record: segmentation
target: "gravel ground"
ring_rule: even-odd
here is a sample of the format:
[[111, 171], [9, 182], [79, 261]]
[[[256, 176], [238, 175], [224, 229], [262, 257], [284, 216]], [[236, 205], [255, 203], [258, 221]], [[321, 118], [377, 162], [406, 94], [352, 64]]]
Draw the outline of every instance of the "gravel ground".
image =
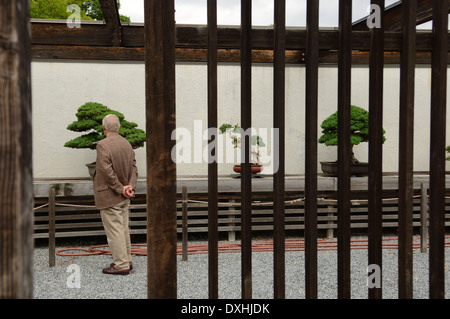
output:
[[[34, 299], [145, 299], [147, 295], [147, 277], [146, 256], [137, 256], [133, 258], [134, 271], [128, 276], [114, 276], [102, 274], [101, 270], [112, 262], [111, 256], [100, 255], [76, 257], [56, 256], [56, 267], [48, 268], [48, 247], [40, 245], [35, 248], [34, 259], [35, 268], [34, 279]], [[189, 255], [188, 262], [182, 261], [178, 255], [178, 298], [183, 299], [208, 299], [208, 271], [207, 254]], [[219, 298], [230, 299], [241, 299], [240, 262], [240, 253], [219, 253]], [[254, 252], [252, 257], [253, 269], [253, 299], [273, 299], [273, 252]], [[337, 299], [337, 251], [319, 251], [318, 256], [319, 281], [318, 294], [320, 299]], [[286, 299], [304, 299], [304, 268], [305, 256], [303, 252], [286, 252]], [[367, 250], [351, 250], [351, 267], [352, 299], [367, 299]], [[397, 299], [397, 268], [398, 252], [394, 249], [383, 249], [383, 299]], [[414, 299], [428, 299], [428, 254], [415, 249], [413, 256]], [[76, 275], [75, 269], [79, 269], [80, 288], [69, 288], [67, 282]], [[450, 298], [450, 265], [446, 265], [446, 298]], [[76, 244], [61, 246], [57, 245], [57, 250], [69, 247], [82, 247]], [[450, 249], [446, 247], [447, 263], [449, 263]]]

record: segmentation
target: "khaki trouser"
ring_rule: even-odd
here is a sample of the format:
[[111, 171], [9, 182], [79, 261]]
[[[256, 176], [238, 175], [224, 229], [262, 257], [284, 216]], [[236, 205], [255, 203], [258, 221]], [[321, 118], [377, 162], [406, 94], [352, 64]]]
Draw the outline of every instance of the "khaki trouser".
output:
[[129, 210], [130, 200], [126, 198], [126, 200], [110, 208], [100, 210], [101, 217], [105, 230], [109, 247], [110, 248], [116, 269], [128, 269], [131, 258], [131, 244], [129, 228]]

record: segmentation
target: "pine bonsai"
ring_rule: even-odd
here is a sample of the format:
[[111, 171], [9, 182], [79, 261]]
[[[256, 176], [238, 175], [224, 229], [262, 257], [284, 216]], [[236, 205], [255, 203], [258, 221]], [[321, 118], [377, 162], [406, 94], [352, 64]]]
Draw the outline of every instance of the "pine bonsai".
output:
[[120, 127], [119, 134], [128, 140], [134, 149], [141, 147], [143, 147], [146, 140], [146, 133], [141, 129], [137, 128], [137, 123], [126, 121], [125, 116], [121, 113], [110, 109], [102, 104], [93, 102], [88, 102], [79, 108], [76, 114], [77, 120], [68, 125], [67, 129], [76, 132], [87, 132], [87, 133], [69, 141], [64, 144], [65, 147], [80, 149], [84, 148], [91, 149], [95, 149], [98, 142], [105, 137], [102, 126], [102, 119], [108, 114], [115, 114], [120, 120], [121, 129]]
[[[357, 106], [351, 105], [351, 137], [350, 141], [352, 146], [351, 157], [352, 163], [360, 163], [355, 157], [353, 151], [353, 146], [358, 145], [363, 142], [368, 142], [369, 136], [369, 112], [362, 108]], [[322, 135], [318, 141], [320, 143], [324, 144], [328, 146], [334, 146], [338, 145], [338, 111], [324, 120], [321, 125], [322, 131]], [[383, 144], [386, 139], [384, 135], [385, 131], [383, 129]]]

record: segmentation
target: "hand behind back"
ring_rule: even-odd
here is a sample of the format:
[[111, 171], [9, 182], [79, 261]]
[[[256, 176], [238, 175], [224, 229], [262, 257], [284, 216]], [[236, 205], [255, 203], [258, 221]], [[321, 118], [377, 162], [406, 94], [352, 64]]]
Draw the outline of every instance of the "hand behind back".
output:
[[127, 198], [131, 198], [135, 196], [135, 194], [132, 186], [130, 185], [126, 185], [123, 190], [122, 195], [126, 197]]

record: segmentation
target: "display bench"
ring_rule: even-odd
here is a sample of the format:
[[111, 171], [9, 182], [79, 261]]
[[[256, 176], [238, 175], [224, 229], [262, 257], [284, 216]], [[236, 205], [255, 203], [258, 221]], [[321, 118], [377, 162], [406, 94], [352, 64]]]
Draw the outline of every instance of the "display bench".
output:
[[[46, 238], [50, 236], [63, 237], [105, 235], [99, 213], [94, 205], [92, 180], [85, 179], [57, 180], [34, 180], [35, 208], [35, 219], [34, 232], [35, 238]], [[177, 181], [177, 188], [179, 196], [177, 204], [178, 222], [178, 233], [182, 232], [183, 207], [187, 210], [186, 232], [206, 233], [208, 229], [208, 177], [180, 177]], [[240, 190], [241, 180], [236, 176], [225, 176], [218, 179], [219, 199], [219, 232], [228, 233], [228, 240], [235, 240], [240, 230]], [[252, 179], [252, 230], [273, 230], [273, 180], [271, 176], [260, 176]], [[337, 177], [318, 176], [318, 229], [324, 231], [327, 237], [333, 237], [337, 224]], [[304, 230], [304, 176], [286, 176], [285, 182], [286, 196], [286, 211], [285, 224], [287, 230]], [[351, 227], [355, 229], [366, 229], [368, 205], [367, 198], [368, 177], [352, 177]], [[397, 228], [398, 199], [397, 194], [398, 177], [392, 174], [383, 175], [383, 228]], [[146, 216], [147, 200], [145, 179], [140, 179], [137, 184], [136, 196], [132, 201], [130, 217], [131, 234], [146, 234]], [[413, 220], [414, 226], [421, 226], [426, 215], [421, 217], [421, 210], [428, 210], [427, 201], [428, 174], [416, 174], [414, 178], [414, 211]], [[449, 213], [445, 223], [450, 225], [450, 199], [446, 199]], [[446, 188], [450, 190], [450, 176], [447, 176]], [[183, 188], [186, 192], [183, 206], [182, 193]]]

